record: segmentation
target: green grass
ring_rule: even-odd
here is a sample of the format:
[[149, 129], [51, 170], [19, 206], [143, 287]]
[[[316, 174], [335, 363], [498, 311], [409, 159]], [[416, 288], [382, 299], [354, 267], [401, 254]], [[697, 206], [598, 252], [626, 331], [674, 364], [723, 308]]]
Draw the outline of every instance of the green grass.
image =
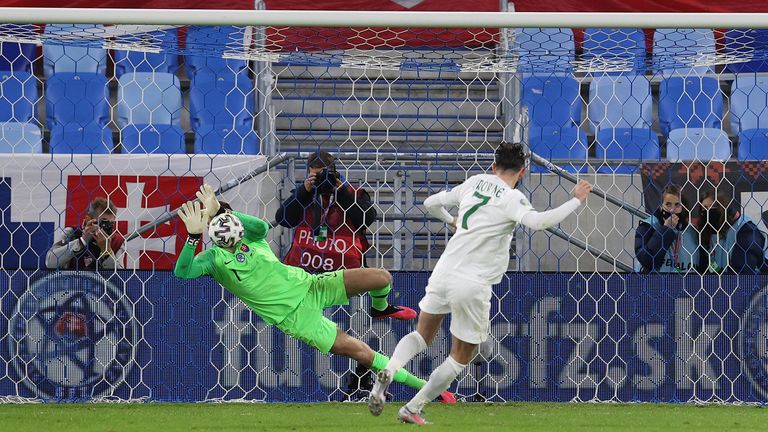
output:
[[[0, 428], [4, 431], [50, 431], [54, 432], [75, 431], [158, 431], [162, 432], [185, 431], [334, 431], [353, 430], [363, 432], [414, 430], [420, 427], [400, 424], [394, 419], [399, 405], [388, 405], [381, 417], [371, 417], [365, 404], [331, 403], [301, 404], [50, 404], [0, 405]], [[627, 404], [510, 403], [506, 404], [483, 404], [431, 405], [427, 407], [427, 418], [435, 423], [426, 429], [430, 431], [554, 431], [558, 432], [581, 431], [751, 431], [768, 431], [768, 412], [764, 408], [745, 406], [706, 406], [651, 404]]]

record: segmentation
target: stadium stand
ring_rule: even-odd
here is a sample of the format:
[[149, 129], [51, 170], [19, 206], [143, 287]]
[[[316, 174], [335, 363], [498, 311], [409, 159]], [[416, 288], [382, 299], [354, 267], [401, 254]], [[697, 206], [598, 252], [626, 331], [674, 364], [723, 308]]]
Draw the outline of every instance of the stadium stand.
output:
[[663, 80], [660, 84], [660, 91], [658, 113], [661, 132], [666, 135], [672, 130], [680, 128], [721, 128], [723, 112], [723, 97], [717, 78], [689, 76], [690, 77], [673, 77]]
[[104, 126], [109, 122], [110, 118], [109, 92], [107, 78], [103, 75], [95, 73], [58, 73], [51, 76], [46, 82], [46, 120], [48, 127], [72, 124], [84, 125], [93, 123]]
[[42, 135], [39, 127], [31, 123], [9, 122], [0, 122], [0, 153], [42, 153]]
[[[77, 44], [64, 44], [50, 41], [43, 44], [44, 73], [47, 78], [56, 73], [69, 72], [106, 74], [107, 52], [102, 47], [103, 42], [101, 36], [104, 32], [104, 27], [100, 25], [70, 24], [50, 24], [45, 26], [45, 32], [51, 34], [61, 33], [65, 35], [74, 34], [84, 38]], [[92, 40], [86, 40], [89, 36]]]
[[[243, 27], [236, 27], [190, 26], [186, 38], [188, 46], [224, 46], [236, 52], [249, 45], [247, 32], [249, 28]], [[192, 54], [185, 57], [188, 78], [193, 79], [198, 71], [205, 70], [214, 73], [237, 73], [247, 68], [247, 62], [239, 59], [226, 59]]]
[[[0, 41], [0, 71], [25, 72], [32, 73], [32, 68], [33, 62], [36, 57], [36, 47], [34, 44], [9, 41]], [[35, 26], [31, 25], [15, 25], [12, 30], [29, 31], [34, 31]]]
[[[161, 53], [119, 50], [115, 50], [113, 53], [115, 76], [119, 78], [125, 73], [138, 72], [155, 72], [175, 74], [179, 68], [179, 64], [178, 55], [174, 53], [162, 52]], [[177, 30], [170, 30], [168, 31], [154, 32], [143, 35], [149, 42], [150, 45], [155, 44], [159, 47], [166, 46], [175, 46], [177, 43]]]
[[667, 159], [672, 162], [685, 161], [725, 161], [729, 159], [731, 155], [731, 146], [728, 137], [724, 131], [716, 128], [680, 128], [670, 131], [667, 142]]
[[38, 95], [37, 80], [30, 74], [26, 72], [19, 72], [1, 71], [0, 76], [0, 106], [0, 121], [25, 122], [33, 120], [35, 116], [35, 105], [38, 99]]
[[654, 70], [664, 78], [675, 76], [703, 75], [714, 72], [714, 68], [710, 66], [690, 66], [691, 63], [701, 62], [708, 58], [713, 58], [716, 53], [716, 44], [713, 31], [708, 29], [658, 29], [654, 31], [653, 48]]

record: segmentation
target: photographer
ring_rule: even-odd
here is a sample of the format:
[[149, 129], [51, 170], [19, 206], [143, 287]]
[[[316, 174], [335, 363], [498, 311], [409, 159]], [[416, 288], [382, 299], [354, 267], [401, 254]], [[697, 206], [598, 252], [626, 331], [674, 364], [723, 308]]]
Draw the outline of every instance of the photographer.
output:
[[307, 177], [302, 184], [294, 190], [292, 196], [282, 203], [275, 216], [278, 223], [286, 228], [295, 228], [292, 246], [284, 260], [286, 264], [302, 268], [310, 273], [321, 273], [341, 269], [358, 268], [364, 265], [364, 254], [369, 247], [366, 232], [368, 226], [374, 222], [377, 214], [368, 193], [363, 188], [356, 188], [343, 181], [335, 166], [335, 158], [327, 152], [311, 153], [307, 160]]
[[681, 190], [679, 186], [672, 184], [664, 188], [661, 195], [661, 205], [651, 216], [640, 222], [635, 235], [635, 254], [643, 272], [658, 272], [663, 273], [696, 271], [698, 266], [698, 236], [695, 229], [689, 225], [687, 212], [682, 202]]
[[124, 240], [121, 234], [115, 231], [115, 208], [106, 198], [98, 197], [93, 199], [88, 208], [86, 217], [79, 227], [66, 227], [62, 236], [48, 251], [46, 257], [46, 265], [47, 269], [90, 270], [118, 269], [123, 267], [122, 258], [122, 248]]
[[[344, 181], [336, 169], [335, 158], [328, 152], [311, 153], [307, 159], [307, 177], [277, 211], [275, 218], [280, 225], [295, 229], [292, 245], [284, 260], [285, 264], [302, 268], [311, 273], [321, 273], [343, 269], [359, 268], [364, 266], [364, 254], [369, 247], [366, 235], [367, 227], [375, 221], [377, 214], [369, 195], [364, 189], [354, 187]], [[373, 377], [371, 372], [359, 364], [348, 380], [348, 399], [357, 399], [366, 397], [372, 386]], [[392, 317], [398, 319], [415, 319], [415, 312], [391, 306], [381, 312], [372, 307], [371, 314], [374, 318]]]
[[765, 236], [751, 219], [744, 215], [740, 205], [728, 194], [711, 190], [706, 192], [701, 200], [700, 232], [702, 241], [701, 266], [709, 272], [718, 273], [752, 274], [765, 273], [767, 269], [766, 256], [768, 252], [768, 247]]

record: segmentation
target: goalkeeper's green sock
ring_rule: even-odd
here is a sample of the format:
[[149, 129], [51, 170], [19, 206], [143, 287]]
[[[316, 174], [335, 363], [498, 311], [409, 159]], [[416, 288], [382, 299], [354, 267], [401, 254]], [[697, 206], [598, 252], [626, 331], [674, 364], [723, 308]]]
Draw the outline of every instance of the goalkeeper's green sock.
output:
[[371, 306], [375, 309], [381, 311], [385, 310], [388, 306], [388, 302], [387, 298], [391, 289], [391, 284], [388, 284], [387, 286], [381, 289], [375, 290], [371, 290], [369, 293], [371, 300]]
[[[393, 381], [401, 383], [407, 386], [418, 390], [425, 386], [426, 381], [413, 375], [402, 367], [393, 375]], [[378, 372], [386, 368], [389, 358], [381, 353], [375, 352], [373, 362], [370, 368], [375, 372]]]

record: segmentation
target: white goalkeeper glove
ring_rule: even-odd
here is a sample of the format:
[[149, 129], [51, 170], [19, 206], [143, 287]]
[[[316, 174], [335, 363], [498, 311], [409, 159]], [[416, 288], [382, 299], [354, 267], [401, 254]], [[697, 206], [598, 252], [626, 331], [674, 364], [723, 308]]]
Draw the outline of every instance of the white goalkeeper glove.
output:
[[200, 189], [196, 194], [198, 200], [202, 203], [204, 207], [204, 211], [207, 215], [208, 218], [207, 221], [210, 221], [218, 212], [220, 208], [220, 204], [218, 200], [215, 195], [213, 188], [207, 184], [203, 184]]
[[189, 234], [197, 237], [201, 236], [207, 224], [208, 216], [201, 208], [200, 202], [195, 201], [195, 202], [190, 201], [181, 205], [178, 214], [179, 218], [183, 221]]

